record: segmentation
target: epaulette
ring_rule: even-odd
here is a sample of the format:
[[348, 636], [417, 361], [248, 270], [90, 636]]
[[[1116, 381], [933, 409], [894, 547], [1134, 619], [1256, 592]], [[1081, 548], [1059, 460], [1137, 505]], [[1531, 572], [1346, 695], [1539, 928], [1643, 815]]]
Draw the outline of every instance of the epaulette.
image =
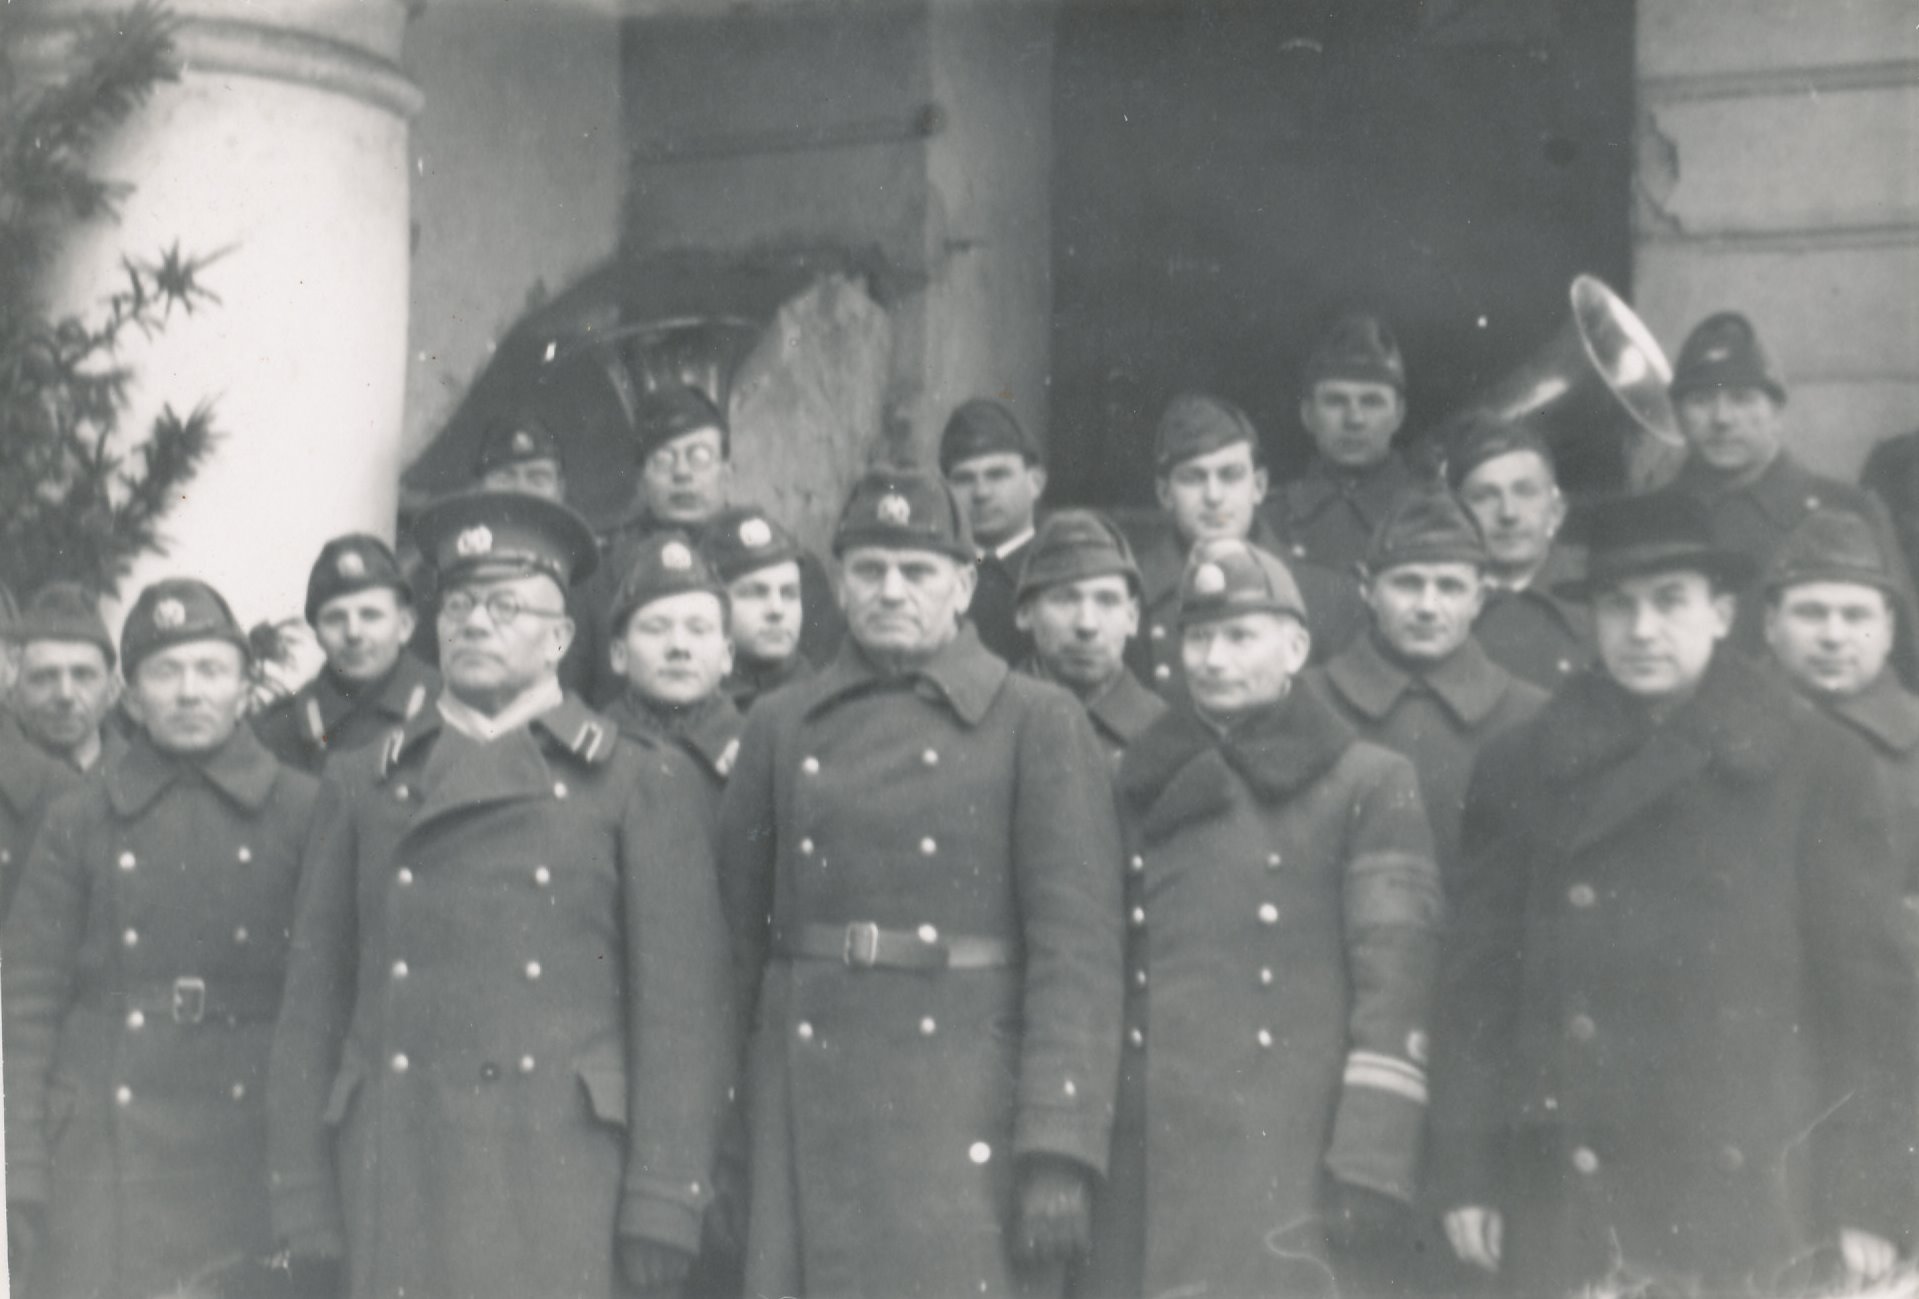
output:
[[319, 748], [324, 750], [327, 744], [324, 720], [317, 698], [309, 693], [304, 701], [304, 714], [311, 740]]
[[714, 770], [723, 779], [728, 777], [736, 761], [740, 746], [740, 739], [734, 736], [727, 744], [714, 761]]
[[388, 776], [402, 753], [406, 737], [404, 728], [394, 728], [382, 745], [380, 759], [380, 775], [383, 780]]
[[427, 686], [423, 683], [416, 683], [407, 700], [403, 714], [405, 720], [411, 720], [418, 714], [426, 701], [427, 695]]
[[614, 734], [597, 719], [589, 719], [582, 722], [576, 734], [567, 744], [568, 749], [584, 762], [597, 765], [610, 757], [614, 747]]

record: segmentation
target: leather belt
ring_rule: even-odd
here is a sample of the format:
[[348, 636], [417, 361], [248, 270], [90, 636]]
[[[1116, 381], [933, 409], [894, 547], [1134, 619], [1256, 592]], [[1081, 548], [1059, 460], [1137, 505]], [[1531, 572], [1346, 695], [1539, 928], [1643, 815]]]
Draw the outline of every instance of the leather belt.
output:
[[812, 924], [776, 927], [772, 947], [778, 955], [792, 959], [833, 960], [854, 968], [942, 969], [971, 970], [1009, 967], [1018, 964], [1019, 954], [1014, 943], [993, 938], [939, 935], [928, 926], [918, 931], [885, 929], [872, 922], [854, 922], [842, 925]]
[[154, 983], [127, 990], [104, 988], [91, 991], [85, 998], [89, 1003], [118, 1015], [133, 1011], [164, 1016], [181, 1025], [196, 1025], [209, 1020], [232, 1023], [270, 1021], [278, 1015], [282, 990], [276, 981], [220, 981], [212, 985], [199, 976], [183, 976], [166, 983]]

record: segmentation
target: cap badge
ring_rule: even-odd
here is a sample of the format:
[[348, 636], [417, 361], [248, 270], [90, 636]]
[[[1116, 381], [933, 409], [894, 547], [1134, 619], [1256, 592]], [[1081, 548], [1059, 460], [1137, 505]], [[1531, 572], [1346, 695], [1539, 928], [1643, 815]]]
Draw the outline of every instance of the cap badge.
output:
[[1193, 590], [1196, 595], [1213, 596], [1223, 593], [1228, 585], [1225, 571], [1216, 563], [1204, 563], [1196, 569], [1193, 580]]
[[514, 454], [524, 456], [531, 455], [535, 449], [533, 438], [530, 434], [523, 430], [514, 432], [511, 439], [511, 449]]
[[738, 534], [740, 542], [747, 547], [755, 549], [764, 547], [771, 543], [772, 539], [771, 529], [765, 520], [758, 518], [748, 518], [741, 523]]
[[456, 553], [463, 557], [474, 557], [489, 554], [493, 547], [493, 534], [486, 525], [478, 525], [461, 531], [456, 540]]
[[660, 552], [660, 562], [665, 569], [675, 571], [686, 571], [692, 567], [692, 555], [687, 546], [677, 541], [667, 543]]
[[186, 608], [179, 599], [167, 598], [156, 602], [152, 616], [155, 627], [165, 630], [176, 629], [185, 625], [187, 618]]
[[1731, 351], [1729, 347], [1721, 345], [1709, 348], [1703, 352], [1701, 358], [1703, 362], [1721, 362], [1730, 359]]
[[358, 552], [348, 551], [339, 556], [336, 562], [336, 572], [341, 579], [355, 580], [364, 576], [366, 572], [365, 561]]
[[905, 526], [911, 521], [911, 508], [907, 498], [896, 493], [888, 493], [880, 498], [876, 506], [876, 515], [880, 522], [893, 526]]

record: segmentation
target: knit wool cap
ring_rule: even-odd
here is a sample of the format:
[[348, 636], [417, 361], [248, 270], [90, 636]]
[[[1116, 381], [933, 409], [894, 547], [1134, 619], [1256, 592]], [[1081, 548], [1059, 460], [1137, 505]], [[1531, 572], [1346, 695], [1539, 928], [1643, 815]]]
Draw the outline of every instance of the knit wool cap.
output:
[[53, 582], [42, 588], [31, 598], [19, 619], [17, 637], [22, 645], [39, 640], [67, 641], [92, 644], [102, 651], [110, 668], [116, 660], [116, 648], [98, 609], [98, 598], [83, 586], [69, 582]]
[[701, 544], [704, 559], [722, 582], [729, 583], [749, 573], [778, 564], [799, 561], [802, 551], [797, 538], [759, 507], [735, 507], [716, 515], [704, 529]]
[[1787, 394], [1782, 375], [1759, 339], [1750, 321], [1742, 314], [1730, 311], [1713, 314], [1695, 327], [1682, 346], [1669, 392], [1675, 402], [1689, 393], [1708, 388], [1756, 388], [1766, 391], [1776, 402], [1785, 403]]
[[1248, 416], [1234, 403], [1206, 394], [1190, 392], [1174, 397], [1160, 417], [1155, 434], [1155, 456], [1157, 472], [1163, 476], [1180, 463], [1241, 442], [1252, 444], [1256, 460], [1261, 452], [1256, 431]]
[[1141, 593], [1141, 577], [1131, 547], [1121, 530], [1103, 515], [1091, 510], [1062, 510], [1048, 517], [1040, 526], [1026, 554], [1016, 589], [1016, 600], [1020, 603], [1048, 587], [1095, 577], [1118, 575], [1125, 577], [1135, 597]]
[[835, 529], [832, 551], [837, 558], [851, 548], [862, 546], [928, 550], [970, 564], [976, 556], [969, 525], [941, 476], [917, 467], [878, 467], [867, 470], [853, 486]]
[[1317, 383], [1324, 380], [1342, 380], [1388, 384], [1403, 394], [1405, 387], [1405, 369], [1400, 349], [1392, 330], [1378, 318], [1369, 314], [1355, 313], [1339, 319], [1306, 360], [1302, 378], [1302, 391], [1309, 394]]
[[552, 460], [564, 469], [564, 456], [558, 437], [545, 425], [529, 416], [492, 422], [483, 433], [476, 462], [474, 478], [481, 478], [494, 469], [539, 460]]
[[665, 597], [700, 591], [717, 597], [724, 608], [728, 603], [726, 588], [687, 534], [674, 530], [664, 530], [647, 536], [641, 543], [630, 568], [624, 576], [610, 607], [610, 624], [616, 635], [623, 635], [629, 618], [647, 605]]
[[730, 455], [730, 429], [725, 415], [704, 392], [690, 386], [674, 385], [647, 392], [640, 397], [635, 414], [636, 459], [643, 462], [661, 447], [679, 438], [706, 428], [716, 428], [721, 434], [722, 457]]
[[1555, 459], [1548, 443], [1536, 429], [1523, 422], [1510, 422], [1482, 412], [1475, 412], [1463, 418], [1452, 436], [1446, 459], [1446, 470], [1449, 483], [1456, 492], [1479, 466], [1507, 454], [1529, 452], [1539, 456], [1551, 473], [1556, 470]]
[[992, 454], [1017, 453], [1031, 466], [1042, 461], [1040, 448], [1009, 408], [997, 401], [982, 398], [967, 401], [952, 413], [942, 433], [939, 451], [940, 472], [950, 475], [956, 465], [966, 460]]
[[1822, 509], [1807, 515], [1782, 542], [1764, 575], [1765, 590], [1773, 593], [1792, 586], [1818, 582], [1844, 582], [1870, 586], [1895, 596], [1900, 595], [1899, 584], [1891, 572], [1868, 521], [1848, 510]]
[[252, 655], [250, 643], [224, 598], [212, 586], [195, 579], [181, 578], [158, 581], [144, 588], [126, 617], [121, 636], [120, 655], [125, 676], [131, 681], [144, 658], [175, 645], [202, 640], [216, 640], [235, 645], [250, 662]]
[[392, 550], [379, 538], [366, 534], [347, 534], [330, 540], [324, 545], [310, 572], [304, 611], [307, 622], [316, 625], [320, 611], [331, 599], [369, 589], [386, 588], [393, 589], [402, 601], [411, 601], [411, 588]]
[[1288, 614], [1304, 622], [1307, 616], [1305, 604], [1292, 573], [1278, 557], [1241, 539], [1211, 538], [1194, 546], [1179, 585], [1179, 622], [1182, 627], [1250, 613]]
[[1375, 577], [1395, 567], [1415, 563], [1468, 563], [1482, 567], [1489, 561], [1483, 538], [1476, 524], [1454, 495], [1439, 484], [1414, 489], [1403, 495], [1374, 530], [1364, 563], [1367, 572]]

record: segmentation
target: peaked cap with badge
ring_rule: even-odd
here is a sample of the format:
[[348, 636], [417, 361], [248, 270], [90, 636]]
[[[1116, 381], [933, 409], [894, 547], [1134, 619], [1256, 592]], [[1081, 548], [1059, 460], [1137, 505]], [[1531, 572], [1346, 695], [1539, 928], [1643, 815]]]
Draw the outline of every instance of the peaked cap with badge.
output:
[[375, 588], [391, 588], [404, 603], [412, 599], [412, 589], [393, 551], [380, 539], [369, 534], [347, 534], [330, 540], [324, 544], [310, 572], [304, 611], [309, 624], [316, 623], [321, 609], [330, 601], [341, 596]]
[[251, 645], [223, 596], [212, 586], [196, 579], [177, 578], [160, 580], [143, 589], [127, 616], [122, 629], [120, 655], [125, 676], [130, 680], [146, 657], [175, 645], [202, 640], [219, 640], [233, 645], [251, 660]]
[[566, 505], [524, 492], [482, 490], [454, 494], [428, 505], [417, 517], [413, 530], [416, 543], [437, 574], [441, 590], [467, 576], [483, 572], [489, 575], [541, 574], [553, 578], [565, 589], [590, 575], [598, 565], [598, 545], [588, 524]]
[[1700, 502], [1684, 492], [1664, 490], [1648, 494], [1617, 497], [1594, 504], [1588, 520], [1589, 552], [1585, 576], [1556, 585], [1555, 592], [1568, 599], [1589, 600], [1612, 584], [1628, 578], [1675, 571], [1696, 571], [1727, 587], [1744, 587], [1757, 573], [1751, 556], [1720, 544], [1713, 532], [1710, 514]]
[[975, 551], [968, 522], [941, 476], [919, 467], [885, 466], [868, 469], [853, 485], [833, 535], [833, 551], [836, 557], [857, 546], [928, 550], [970, 565], [974, 559]]
[[949, 418], [942, 433], [939, 449], [939, 466], [942, 473], [950, 475], [957, 465], [966, 460], [993, 454], [1017, 453], [1030, 465], [1040, 464], [1044, 458], [1039, 445], [1007, 406], [993, 399], [975, 398], [960, 405]]
[[1054, 513], [1041, 524], [1028, 551], [1019, 578], [1015, 599], [1021, 602], [1051, 586], [1090, 578], [1116, 575], [1125, 577], [1134, 596], [1139, 596], [1143, 585], [1138, 566], [1125, 534], [1108, 518], [1092, 510], [1068, 509]]
[[1397, 503], [1375, 531], [1363, 566], [1375, 577], [1392, 568], [1411, 563], [1469, 563], [1483, 568], [1489, 558], [1480, 530], [1455, 496], [1441, 485], [1435, 484], [1411, 491]]
[[481, 478], [494, 469], [540, 460], [551, 460], [564, 469], [565, 458], [559, 439], [546, 424], [537, 419], [525, 415], [491, 423], [483, 432], [475, 467], [475, 478]]
[[669, 596], [697, 592], [715, 595], [724, 609], [728, 602], [727, 589], [687, 534], [675, 531], [663, 531], [649, 535], [640, 542], [610, 606], [610, 628], [616, 636], [623, 634], [628, 619], [645, 605]]
[[1339, 318], [1309, 355], [1303, 370], [1302, 391], [1309, 394], [1318, 382], [1325, 380], [1343, 380], [1386, 384], [1403, 393], [1405, 389], [1405, 368], [1399, 345], [1391, 329], [1375, 316], [1364, 313], [1354, 313]]
[[715, 516], [703, 532], [701, 546], [705, 559], [722, 582], [728, 583], [757, 570], [782, 563], [799, 561], [803, 552], [796, 537], [763, 509], [755, 506], [732, 507]]
[[1756, 388], [1766, 391], [1776, 402], [1785, 403], [1787, 394], [1783, 378], [1748, 318], [1738, 312], [1724, 311], [1708, 317], [1695, 327], [1681, 347], [1668, 393], [1676, 401], [1693, 392], [1708, 388]]
[[1308, 613], [1293, 574], [1279, 558], [1248, 542], [1215, 537], [1194, 546], [1180, 584], [1179, 617], [1181, 627], [1251, 613], [1289, 614], [1305, 624]]
[[20, 616], [17, 637], [21, 644], [39, 640], [69, 641], [95, 645], [102, 651], [110, 668], [117, 658], [114, 643], [99, 612], [97, 596], [77, 582], [52, 582], [35, 593]]
[[1230, 401], [1206, 393], [1188, 392], [1174, 397], [1161, 414], [1155, 433], [1155, 461], [1158, 474], [1164, 476], [1180, 463], [1243, 442], [1251, 444], [1256, 463], [1262, 454], [1256, 429], [1244, 411]]

